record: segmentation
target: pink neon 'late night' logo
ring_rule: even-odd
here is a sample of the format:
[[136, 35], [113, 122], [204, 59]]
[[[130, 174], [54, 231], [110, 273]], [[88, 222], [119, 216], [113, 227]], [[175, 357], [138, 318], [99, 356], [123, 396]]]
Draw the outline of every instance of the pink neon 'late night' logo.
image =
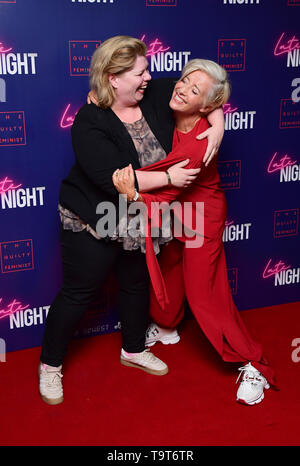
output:
[[[10, 316], [16, 313], [17, 312], [27, 309], [29, 306], [28, 304], [24, 306], [20, 302], [15, 299], [13, 299], [13, 301], [9, 304], [8, 304], [6, 308], [0, 309], [0, 319]], [[2, 298], [0, 298], [0, 305], [2, 302]]]
[[11, 48], [5, 48], [5, 47], [1, 41], [0, 44], [0, 53], [6, 53], [11, 51], [13, 49]]
[[238, 107], [234, 108], [230, 106], [232, 105], [229, 103], [227, 103], [223, 105], [223, 109], [224, 115], [226, 114], [233, 113], [238, 110]]
[[267, 171], [269, 173], [273, 173], [282, 169], [286, 168], [287, 166], [291, 166], [297, 163], [297, 161], [293, 161], [290, 156], [289, 157], [286, 153], [283, 157], [279, 158], [278, 157], [278, 152], [275, 152], [268, 166]]
[[[160, 40], [157, 38], [148, 45], [146, 44], [147, 46], [147, 51], [146, 56], [151, 56], [170, 50], [170, 47], [165, 47], [161, 40]], [[146, 43], [145, 41], [146, 34], [143, 34], [140, 40]]]
[[6, 177], [2, 180], [0, 180], [0, 195], [5, 193], [9, 191], [9, 190], [13, 190], [17, 189], [22, 186], [22, 184], [16, 185], [13, 184], [13, 180], [12, 180], [7, 177]]
[[285, 270], [287, 270], [291, 267], [290, 265], [286, 266], [284, 262], [280, 260], [278, 263], [271, 267], [272, 259], [270, 259], [267, 264], [264, 270], [263, 274], [263, 278], [265, 279], [277, 274]]
[[295, 50], [300, 49], [300, 43], [298, 39], [297, 39], [295, 35], [290, 39], [285, 42], [284, 43], [284, 39], [285, 33], [282, 33], [275, 46], [274, 52], [274, 56], [278, 56], [282, 55], [287, 54]]
[[232, 221], [226, 220], [225, 223], [225, 227], [230, 226], [233, 224], [234, 224], [234, 223], [233, 219]]
[[78, 110], [75, 112], [69, 112], [71, 105], [72, 104], [68, 104], [64, 111], [60, 121], [60, 127], [63, 129], [70, 127], [73, 123], [75, 119], [76, 113], [77, 115]]

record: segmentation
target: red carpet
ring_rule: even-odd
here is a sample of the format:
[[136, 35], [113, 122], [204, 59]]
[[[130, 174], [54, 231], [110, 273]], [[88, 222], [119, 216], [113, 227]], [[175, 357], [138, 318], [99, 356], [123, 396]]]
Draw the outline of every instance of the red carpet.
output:
[[65, 365], [64, 380], [65, 402], [57, 406], [48, 406], [41, 401], [37, 387], [37, 370], [40, 348], [36, 348], [7, 354], [7, 363], [0, 363], [1, 379], [0, 395], [1, 405], [0, 445], [74, 445], [141, 446], [258, 445], [300, 445], [300, 364], [292, 361], [291, 354], [294, 349], [291, 345], [294, 338], [300, 338], [300, 302], [244, 312], [241, 313], [252, 335], [264, 345], [266, 356], [276, 369], [280, 391], [268, 390], [262, 403], [255, 406], [244, 406], [235, 402], [237, 367], [223, 363], [207, 341], [194, 321], [184, 321], [181, 330], [181, 340], [178, 344], [170, 346], [155, 345], [152, 351], [169, 365], [169, 374], [161, 377], [149, 375], [137, 369], [124, 367], [119, 363], [120, 343], [120, 333], [99, 336], [73, 342]]

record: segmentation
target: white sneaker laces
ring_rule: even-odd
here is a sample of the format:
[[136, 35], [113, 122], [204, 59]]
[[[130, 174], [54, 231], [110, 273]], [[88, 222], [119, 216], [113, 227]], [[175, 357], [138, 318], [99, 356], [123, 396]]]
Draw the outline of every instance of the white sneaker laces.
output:
[[151, 333], [154, 338], [159, 332], [159, 331], [155, 325], [153, 324], [151, 325], [150, 325], [146, 332], [146, 337], [149, 338]]
[[56, 389], [61, 387], [61, 380], [63, 376], [63, 374], [59, 371], [52, 371], [45, 374], [44, 373], [45, 380], [45, 384], [49, 390], [53, 389], [55, 391]]
[[262, 378], [260, 372], [254, 369], [250, 370], [248, 365], [247, 365], [237, 369], [241, 372], [240, 373], [236, 381], [236, 385], [237, 384], [242, 374], [243, 374], [243, 377], [242, 382], [248, 382], [254, 385], [258, 385], [257, 384], [262, 382]]
[[150, 348], [146, 349], [141, 353], [142, 358], [147, 362], [155, 362], [157, 358], [155, 357], [153, 353], [150, 352]]

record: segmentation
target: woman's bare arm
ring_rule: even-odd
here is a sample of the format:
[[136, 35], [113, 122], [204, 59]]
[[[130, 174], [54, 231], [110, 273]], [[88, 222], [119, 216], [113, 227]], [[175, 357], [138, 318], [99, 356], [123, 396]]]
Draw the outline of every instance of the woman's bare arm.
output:
[[197, 139], [201, 140], [207, 137], [208, 141], [207, 149], [203, 159], [205, 166], [209, 164], [218, 151], [224, 135], [225, 128], [224, 113], [222, 108], [217, 108], [207, 115], [207, 119], [212, 126], [204, 132], [198, 135]]
[[[162, 171], [145, 172], [137, 170], [135, 172], [137, 179], [139, 187], [139, 192], [146, 192], [150, 191], [154, 189], [165, 187], [169, 184], [169, 180], [166, 172]], [[194, 169], [183, 169], [189, 162], [189, 158], [187, 160], [173, 165], [173, 166], [168, 169], [169, 177], [172, 185], [181, 188], [189, 186], [196, 178], [199, 172], [200, 172], [200, 168]]]

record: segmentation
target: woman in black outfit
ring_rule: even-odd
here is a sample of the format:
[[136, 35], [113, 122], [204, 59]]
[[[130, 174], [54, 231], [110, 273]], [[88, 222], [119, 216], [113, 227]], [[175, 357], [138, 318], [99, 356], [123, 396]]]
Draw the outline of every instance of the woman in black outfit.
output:
[[[97, 207], [103, 203], [111, 203], [118, 219], [119, 195], [113, 184], [112, 175], [115, 170], [130, 165], [136, 169], [162, 159], [171, 151], [174, 122], [168, 105], [174, 84], [173, 80], [167, 79], [152, 81], [148, 69], [145, 44], [139, 40], [125, 36], [116, 36], [104, 42], [94, 53], [91, 64], [90, 81], [91, 88], [97, 97], [98, 104], [84, 105], [77, 114], [72, 129], [72, 139], [75, 156], [75, 163], [66, 179], [62, 181], [59, 203], [63, 273], [63, 283], [49, 311], [46, 322], [39, 369], [40, 379], [40, 393], [43, 400], [49, 404], [57, 404], [63, 401], [62, 375], [61, 371], [68, 344], [81, 318], [110, 272], [114, 268], [119, 284], [118, 306], [122, 331], [121, 364], [142, 369], [151, 374], [163, 375], [168, 372], [168, 367], [145, 348], [145, 334], [148, 322], [149, 278], [142, 244], [121, 235], [117, 225], [113, 231], [99, 234], [98, 222], [102, 215], [97, 213]], [[199, 170], [184, 170], [185, 162], [173, 166], [167, 172], [146, 172], [135, 179], [136, 192], [164, 186], [171, 182], [178, 187], [188, 186], [195, 178]], [[219, 109], [211, 114], [211, 135], [218, 146], [223, 136], [223, 112]], [[157, 238], [157, 246], [165, 242]]]

